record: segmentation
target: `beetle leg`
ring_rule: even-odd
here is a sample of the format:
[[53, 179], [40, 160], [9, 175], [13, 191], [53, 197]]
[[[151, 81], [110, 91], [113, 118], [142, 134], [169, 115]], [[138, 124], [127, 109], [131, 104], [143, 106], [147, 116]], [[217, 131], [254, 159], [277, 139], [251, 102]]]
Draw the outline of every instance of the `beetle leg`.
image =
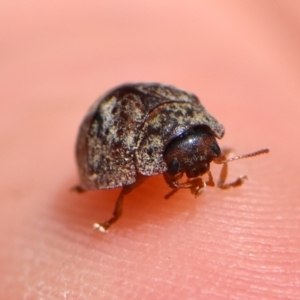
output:
[[226, 163], [224, 163], [221, 170], [220, 175], [218, 182], [218, 187], [222, 189], [227, 189], [233, 187], [241, 186], [243, 183], [247, 178], [247, 176], [241, 176], [239, 177], [235, 180], [229, 183], [225, 183], [227, 177], [228, 171], [228, 164]]
[[178, 190], [178, 188], [174, 188], [174, 189], [170, 191], [170, 192], [166, 194], [164, 198], [167, 199], [168, 199], [175, 194]]
[[[208, 181], [204, 182], [202, 178], [200, 177], [194, 178], [187, 181], [183, 183], [178, 183], [178, 180], [175, 180], [175, 176], [171, 176], [167, 173], [164, 173], [164, 177], [169, 186], [173, 188], [173, 190], [168, 193], [165, 197], [165, 200], [169, 198], [180, 189], [183, 188], [188, 188], [190, 189], [192, 194], [196, 196], [196, 197], [204, 191], [206, 187], [206, 185], [210, 186], [214, 186], [215, 185], [210, 171], [209, 170], [208, 175], [209, 176]], [[180, 178], [184, 175], [180, 174]]]
[[164, 178], [166, 182], [173, 190], [172, 190], [167, 194], [166, 194], [164, 198], [167, 199], [169, 198], [178, 191], [178, 180], [182, 179], [183, 173], [181, 173], [174, 175], [170, 175], [170, 174], [166, 172], [164, 173], [163, 174]]
[[196, 196], [196, 197], [204, 191], [206, 187], [206, 181], [205, 183], [201, 177], [196, 177], [198, 178], [194, 178], [187, 181], [178, 185], [177, 189], [182, 188], [188, 188], [190, 189], [192, 194]]
[[215, 183], [214, 183], [212, 175], [210, 171], [207, 172], [208, 176], [208, 181], [206, 181], [206, 185], [211, 186], [211, 187], [215, 186]]
[[196, 197], [202, 193], [205, 189], [206, 188], [206, 184], [201, 177], [200, 177], [190, 180], [191, 185], [190, 188], [192, 194]]
[[125, 195], [129, 193], [134, 189], [141, 184], [146, 180], [146, 176], [138, 176], [137, 179], [136, 183], [126, 186], [123, 187], [117, 199], [113, 213], [113, 216], [109, 219], [103, 223], [96, 223], [93, 225], [94, 229], [98, 230], [102, 232], [106, 232], [110, 226], [114, 223], [121, 217], [123, 208], [123, 201], [124, 195]]
[[128, 193], [128, 186], [126, 186], [122, 188], [122, 190], [119, 195], [116, 202], [112, 217], [106, 221], [102, 223], [96, 223], [93, 225], [94, 229], [96, 229], [102, 232], [106, 232], [110, 226], [114, 223], [120, 218], [122, 214], [123, 202], [124, 195]]
[[219, 157], [214, 159], [213, 161], [218, 164], [223, 164], [223, 166], [221, 170], [220, 177], [218, 182], [218, 186], [222, 189], [227, 189], [231, 187], [236, 187], [242, 185], [245, 180], [246, 178], [247, 180], [247, 176], [242, 176], [238, 177], [235, 181], [229, 183], [225, 183], [226, 177], [227, 179], [228, 167], [228, 162], [245, 158], [247, 158], [267, 153], [269, 152], [269, 149], [261, 149], [247, 154], [236, 156], [229, 158], [228, 159], [228, 154], [233, 151], [229, 150], [231, 149], [227, 149], [223, 151], [223, 153]]
[[247, 178], [247, 176], [241, 176], [239, 177], [235, 180], [229, 183], [225, 183], [228, 173], [228, 156], [231, 151], [232, 153], [232, 150], [231, 149], [227, 149], [223, 151], [222, 155], [218, 158], [214, 160], [216, 163], [223, 164], [220, 174], [219, 179], [217, 184], [219, 188], [223, 189], [227, 189], [233, 187], [241, 186], [243, 183]]
[[164, 173], [163, 174], [164, 178], [166, 182], [170, 187], [175, 189], [178, 188], [179, 183], [177, 182], [183, 177], [183, 173], [179, 173], [175, 175], [170, 175], [170, 174], [166, 172]]
[[78, 193], [82, 193], [86, 191], [84, 188], [79, 185], [77, 185], [73, 187], [72, 186], [71, 191], [74, 191]]

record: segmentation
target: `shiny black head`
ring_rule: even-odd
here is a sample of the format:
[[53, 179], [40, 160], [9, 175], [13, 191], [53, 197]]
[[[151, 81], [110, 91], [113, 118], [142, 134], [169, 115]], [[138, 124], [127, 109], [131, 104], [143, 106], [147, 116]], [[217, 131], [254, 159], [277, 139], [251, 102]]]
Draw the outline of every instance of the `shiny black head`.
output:
[[204, 174], [209, 170], [211, 161], [221, 155], [221, 151], [217, 143], [215, 138], [208, 128], [201, 127], [177, 137], [170, 142], [166, 148], [164, 154], [164, 159], [167, 165], [167, 172], [171, 175], [175, 175], [179, 173], [186, 173], [187, 177], [190, 178], [196, 177]]

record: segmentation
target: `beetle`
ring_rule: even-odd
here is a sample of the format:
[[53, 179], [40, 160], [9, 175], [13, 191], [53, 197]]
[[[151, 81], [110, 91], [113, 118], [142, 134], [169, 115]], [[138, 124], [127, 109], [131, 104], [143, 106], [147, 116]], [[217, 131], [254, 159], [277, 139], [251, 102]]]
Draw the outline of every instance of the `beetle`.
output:
[[[149, 176], [163, 174], [165, 181], [173, 190], [165, 197], [169, 197], [180, 188], [188, 188], [196, 197], [207, 187], [216, 185], [209, 170], [211, 162], [223, 165], [218, 183], [218, 188], [225, 189], [241, 185], [247, 176], [238, 177], [234, 182], [225, 183], [227, 175], [227, 162], [253, 156], [269, 152], [267, 148], [249, 154], [228, 158], [229, 150], [221, 151], [216, 139], [221, 139], [224, 134], [224, 127], [211, 115], [207, 111], [195, 95], [171, 86], [154, 83], [137, 83], [135, 84], [124, 84], [113, 89], [96, 101], [89, 110], [80, 127], [76, 147], [76, 156], [80, 180], [80, 184], [73, 189], [79, 192], [90, 190], [109, 189], [123, 187], [117, 199], [112, 217], [103, 223], [95, 223], [94, 228], [104, 232], [115, 222], [119, 219], [122, 213], [123, 198]], [[208, 173], [208, 180], [204, 181], [201, 176]], [[179, 182], [186, 174], [187, 180]]]

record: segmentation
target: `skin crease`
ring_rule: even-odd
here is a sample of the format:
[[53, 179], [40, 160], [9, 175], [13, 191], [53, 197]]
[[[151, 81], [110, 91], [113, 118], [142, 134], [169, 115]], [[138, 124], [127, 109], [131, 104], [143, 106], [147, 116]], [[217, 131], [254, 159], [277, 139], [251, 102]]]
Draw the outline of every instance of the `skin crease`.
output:
[[[180, 5], [170, 1], [132, 1], [116, 4], [112, 2], [57, 1], [21, 3], [5, 2], [1, 10], [1, 117], [0, 152], [1, 156], [0, 215], [0, 293], [2, 299], [300, 299], [300, 214], [299, 171], [300, 59], [300, 6], [298, 1], [200, 1], [186, 1]], [[225, 137], [219, 141], [220, 147], [233, 147], [238, 155], [269, 147], [270, 154], [229, 163], [229, 176], [232, 180], [245, 173], [249, 179], [242, 187], [225, 191], [210, 187], [196, 199], [186, 190], [179, 191], [168, 200], [163, 198], [170, 190], [161, 176], [149, 179], [125, 198], [123, 217], [105, 234], [92, 231], [92, 222], [105, 221], [111, 215], [119, 190], [92, 192], [80, 195], [70, 192], [70, 187], [78, 183], [74, 154], [74, 145], [79, 124], [88, 108], [100, 94], [121, 83], [133, 81], [156, 81], [171, 84], [197, 94], [208, 111], [225, 126]], [[216, 180], [221, 167], [214, 165], [211, 170]]]

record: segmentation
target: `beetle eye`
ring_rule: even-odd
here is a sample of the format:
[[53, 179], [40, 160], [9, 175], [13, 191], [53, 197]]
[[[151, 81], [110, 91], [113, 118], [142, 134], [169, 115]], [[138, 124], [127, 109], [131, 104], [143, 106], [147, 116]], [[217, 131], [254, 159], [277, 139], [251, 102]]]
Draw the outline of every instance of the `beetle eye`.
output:
[[179, 171], [179, 162], [176, 157], [175, 159], [174, 157], [174, 160], [173, 158], [168, 166], [168, 173], [172, 175], [174, 175], [178, 173]]

